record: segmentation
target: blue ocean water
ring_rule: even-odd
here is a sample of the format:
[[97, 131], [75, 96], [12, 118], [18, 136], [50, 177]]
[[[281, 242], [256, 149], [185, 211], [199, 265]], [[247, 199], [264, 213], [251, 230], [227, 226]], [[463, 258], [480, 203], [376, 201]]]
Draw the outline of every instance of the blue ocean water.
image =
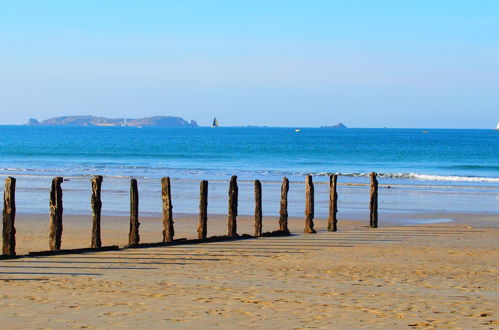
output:
[[[247, 185], [248, 213], [251, 213], [251, 180], [259, 179], [271, 188], [273, 199], [278, 200], [278, 184], [285, 175], [300, 188], [306, 174], [313, 174], [316, 182], [326, 183], [328, 173], [340, 173], [339, 181], [346, 190], [345, 204], [353, 211], [358, 200], [363, 202], [366, 187], [346, 185], [368, 183], [367, 173], [374, 171], [380, 173], [380, 184], [413, 190], [429, 189], [434, 192], [479, 191], [485, 204], [479, 210], [494, 212], [499, 204], [497, 192], [499, 185], [499, 130], [429, 130], [425, 132], [420, 129], [347, 129], [303, 128], [299, 133], [292, 128], [215, 128], [54, 127], [0, 126], [0, 176], [17, 176], [21, 205], [27, 211], [40, 212], [46, 208], [46, 194], [51, 177], [59, 175], [69, 179], [65, 184], [67, 191], [88, 191], [88, 177], [98, 174], [105, 176], [105, 189], [109, 190], [109, 210], [115, 212], [126, 211], [128, 181], [130, 177], [138, 178], [143, 185], [145, 211], [158, 212], [160, 203], [154, 201], [159, 191], [157, 183], [159, 178], [169, 175], [176, 184], [180, 211], [195, 213], [198, 181], [204, 179], [212, 182], [214, 202], [209, 205], [215, 213], [224, 213], [225, 184], [234, 173], [242, 183]], [[81, 208], [75, 193], [74, 206], [68, 205], [66, 210], [75, 212], [86, 211], [86, 206]], [[386, 205], [396, 208], [396, 202], [392, 201]], [[297, 190], [295, 198], [300, 199], [301, 190]], [[86, 202], [88, 196], [84, 193], [80, 199]], [[301, 213], [301, 205], [294, 213]], [[360, 189], [362, 193], [357, 194], [354, 189]], [[277, 212], [269, 208], [270, 214]]]
[[133, 176], [141, 178], [159, 178], [165, 175], [180, 179], [225, 179], [233, 173], [245, 179], [280, 180], [283, 175], [300, 179], [304, 173], [341, 173], [347, 176], [361, 176], [371, 171], [376, 171], [388, 178], [443, 181], [499, 183], [499, 131], [489, 130], [431, 130], [426, 134], [418, 129], [322, 129], [318, 128], [302, 129], [300, 133], [288, 128], [144, 128], [120, 127], [46, 127], [0, 126], [0, 169], [3, 174], [14, 174], [83, 176], [97, 173], [110, 176]]

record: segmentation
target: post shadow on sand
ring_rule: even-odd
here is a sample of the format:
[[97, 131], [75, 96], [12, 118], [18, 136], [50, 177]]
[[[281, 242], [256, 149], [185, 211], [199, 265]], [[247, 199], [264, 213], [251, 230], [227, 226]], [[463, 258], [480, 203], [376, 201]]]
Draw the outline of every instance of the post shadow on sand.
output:
[[[61, 249], [63, 228], [63, 193], [61, 185], [65, 180], [61, 177], [54, 177], [50, 192], [50, 218], [49, 251], [43, 251], [29, 252], [28, 257], [74, 254], [135, 248], [139, 248], [221, 242], [262, 237], [290, 236], [288, 225], [288, 201], [289, 181], [285, 176], [282, 180], [279, 219], [279, 229], [271, 232], [262, 233], [262, 186], [259, 180], [255, 180], [255, 200], [254, 235], [242, 234], [237, 234], [238, 193], [237, 176], [233, 175], [230, 180], [228, 195], [228, 231], [226, 236], [217, 236], [207, 237], [207, 229], [208, 181], [201, 181], [200, 190], [199, 219], [197, 229], [198, 239], [174, 239], [173, 205], [171, 195], [171, 185], [169, 176], [161, 179], [163, 207], [163, 238], [161, 242], [153, 243], [140, 243], [139, 200], [138, 182], [134, 177], [130, 181], [130, 223], [128, 244], [121, 249], [117, 246], [102, 246], [101, 233], [101, 216], [102, 206], [101, 195], [103, 176], [94, 176], [91, 180], [92, 193], [90, 200], [92, 215], [91, 243], [89, 248], [67, 249]], [[0, 259], [9, 259], [18, 258], [24, 256], [16, 256], [15, 249], [15, 178], [8, 177], [5, 182], [3, 224], [3, 254]], [[314, 188], [312, 176], [307, 174], [305, 182], [305, 233], [318, 233], [314, 227]], [[328, 225], [328, 231], [337, 231], [337, 194], [336, 189], [337, 175], [333, 174], [330, 178], [330, 199]], [[377, 228], [377, 191], [378, 185], [374, 171], [371, 175], [370, 227]]]

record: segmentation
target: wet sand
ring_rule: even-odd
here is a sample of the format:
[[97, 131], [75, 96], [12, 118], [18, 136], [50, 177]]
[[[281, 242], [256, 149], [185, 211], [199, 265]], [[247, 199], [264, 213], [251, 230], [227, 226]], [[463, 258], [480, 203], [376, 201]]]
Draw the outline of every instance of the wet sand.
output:
[[[408, 327], [421, 328], [476, 328], [491, 329], [499, 327], [499, 285], [499, 229], [496, 215], [454, 215], [455, 222], [426, 225], [396, 226], [383, 224], [377, 229], [367, 228], [367, 221], [341, 220], [338, 233], [325, 232], [325, 220], [316, 219], [317, 234], [303, 234], [303, 219], [290, 219], [290, 228], [294, 235], [289, 237], [255, 239], [229, 242], [118, 251], [0, 261], [0, 316], [3, 328], [66, 328], [70, 327], [109, 328], [113, 327], [176, 328], [250, 327], [265, 328], [341, 328], [366, 327], [383, 329]], [[48, 249], [47, 215], [19, 215], [17, 219], [18, 253]], [[65, 216], [64, 222], [63, 248], [87, 247], [90, 242], [90, 218], [85, 216]], [[128, 219], [124, 217], [105, 217], [103, 221], [103, 245], [127, 243]], [[141, 242], [157, 242], [161, 240], [161, 221], [156, 218], [141, 218]], [[176, 237], [194, 238], [197, 219], [193, 216], [176, 217]], [[211, 216], [208, 225], [209, 235], [220, 235], [226, 233], [226, 217]], [[238, 233], [253, 233], [251, 217], [238, 217]], [[277, 218], [264, 218], [264, 231], [274, 230], [277, 226]]]

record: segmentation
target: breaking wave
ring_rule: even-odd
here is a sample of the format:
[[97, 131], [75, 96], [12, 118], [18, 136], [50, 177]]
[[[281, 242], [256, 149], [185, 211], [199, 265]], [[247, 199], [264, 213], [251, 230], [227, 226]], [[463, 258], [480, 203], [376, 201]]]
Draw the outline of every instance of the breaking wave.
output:
[[[480, 177], [476, 176], [440, 175], [425, 174], [411, 173], [378, 173], [378, 177], [382, 178], [405, 179], [427, 181], [435, 181], [458, 182], [480, 182], [499, 183], [499, 177]], [[340, 176], [353, 177], [368, 177], [370, 173], [343, 173], [335, 173]], [[329, 175], [334, 173], [316, 173], [315, 175], [324, 176]]]

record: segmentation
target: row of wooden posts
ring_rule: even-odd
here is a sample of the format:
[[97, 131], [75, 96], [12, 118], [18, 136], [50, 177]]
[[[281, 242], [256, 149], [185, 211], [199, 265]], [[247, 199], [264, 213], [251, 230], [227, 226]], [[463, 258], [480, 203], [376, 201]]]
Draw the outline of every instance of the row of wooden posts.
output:
[[[15, 256], [16, 239], [15, 220], [16, 211], [15, 198], [16, 178], [8, 177], [5, 182], [3, 217], [3, 255], [10, 256]], [[57, 251], [61, 249], [63, 222], [62, 177], [57, 177], [52, 180], [50, 199], [49, 245], [51, 251]], [[96, 249], [101, 248], [101, 215], [102, 205], [101, 196], [102, 176], [96, 176], [91, 179], [92, 193], [91, 197], [92, 223], [91, 248]], [[170, 178], [165, 176], [161, 181], [162, 190], [163, 226], [163, 242], [172, 242], [174, 238], [174, 230]], [[131, 178], [130, 195], [130, 215], [129, 246], [135, 246], [140, 243], [139, 228], [139, 198], [137, 180]], [[237, 237], [238, 193], [237, 176], [232, 176], [229, 186], [228, 211], [228, 237]], [[204, 180], [200, 183], [199, 217], [197, 229], [198, 239], [203, 240], [207, 239], [208, 201], [208, 181]], [[312, 176], [308, 175], [305, 181], [306, 186], [305, 193], [306, 206], [305, 211], [305, 233], [316, 233], [314, 226], [314, 188]], [[279, 230], [275, 232], [289, 235], [288, 222], [288, 202], [289, 180], [284, 176], [281, 187]], [[330, 177], [329, 191], [330, 193], [329, 204], [328, 231], [337, 231], [337, 175], [333, 173]], [[254, 181], [255, 204], [254, 237], [262, 237], [262, 186], [260, 180]], [[372, 172], [370, 176], [371, 181], [370, 198], [370, 227], [376, 228], [378, 220], [377, 210], [378, 204], [378, 185], [376, 173]]]

